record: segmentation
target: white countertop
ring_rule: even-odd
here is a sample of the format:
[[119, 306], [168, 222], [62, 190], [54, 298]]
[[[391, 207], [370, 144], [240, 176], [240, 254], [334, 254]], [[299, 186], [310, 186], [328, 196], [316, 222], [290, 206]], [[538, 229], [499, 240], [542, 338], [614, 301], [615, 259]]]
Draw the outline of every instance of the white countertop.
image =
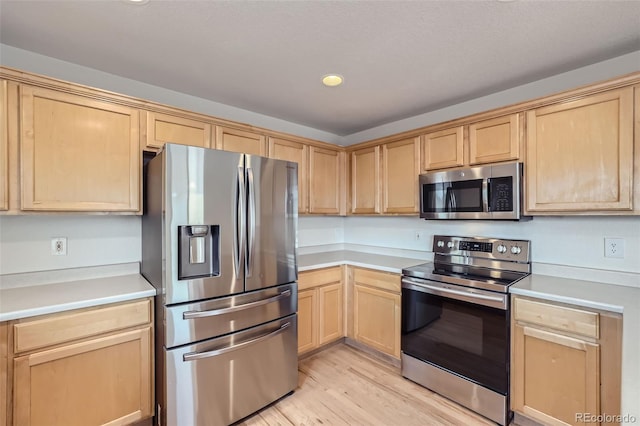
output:
[[628, 415], [640, 420], [640, 288], [620, 286], [589, 281], [563, 278], [552, 276], [533, 274], [523, 279], [510, 287], [510, 293], [601, 310], [622, 313], [623, 323], [622, 352], [622, 415]]
[[23, 284], [5, 288], [0, 288], [0, 321], [5, 321], [94, 306], [137, 299], [156, 295], [156, 290], [139, 273], [131, 274], [47, 283], [29, 286]]
[[346, 250], [333, 251], [318, 253], [298, 255], [298, 271], [304, 271], [334, 266], [345, 264], [355, 266], [374, 269], [389, 272], [400, 274], [402, 273], [402, 269], [424, 263], [426, 260], [404, 257], [390, 256]]

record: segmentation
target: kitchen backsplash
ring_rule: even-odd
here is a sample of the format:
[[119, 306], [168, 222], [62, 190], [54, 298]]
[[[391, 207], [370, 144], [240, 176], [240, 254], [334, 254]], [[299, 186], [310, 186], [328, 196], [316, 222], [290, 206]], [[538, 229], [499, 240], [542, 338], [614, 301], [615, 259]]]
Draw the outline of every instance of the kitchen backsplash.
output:
[[[298, 243], [302, 247], [348, 244], [430, 252], [433, 234], [444, 234], [527, 239], [532, 241], [532, 261], [541, 263], [636, 273], [640, 273], [640, 217], [537, 217], [528, 222], [448, 221], [427, 221], [412, 217], [300, 217]], [[141, 260], [140, 237], [140, 218], [136, 216], [34, 216], [0, 216], [0, 274], [7, 274], [134, 262]], [[625, 258], [604, 258], [604, 237], [624, 237]], [[67, 237], [67, 256], [51, 256], [51, 239], [55, 237]]]

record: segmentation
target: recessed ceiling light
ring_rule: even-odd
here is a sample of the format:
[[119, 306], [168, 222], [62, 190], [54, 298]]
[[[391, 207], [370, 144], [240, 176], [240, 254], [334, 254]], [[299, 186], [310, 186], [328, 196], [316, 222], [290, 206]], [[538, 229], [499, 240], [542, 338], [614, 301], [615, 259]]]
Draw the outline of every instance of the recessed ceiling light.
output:
[[338, 86], [343, 83], [344, 79], [341, 75], [335, 74], [329, 74], [322, 77], [322, 81], [325, 86], [332, 87]]
[[137, 5], [141, 5], [145, 4], [149, 2], [149, 0], [122, 0], [125, 1], [127, 3]]

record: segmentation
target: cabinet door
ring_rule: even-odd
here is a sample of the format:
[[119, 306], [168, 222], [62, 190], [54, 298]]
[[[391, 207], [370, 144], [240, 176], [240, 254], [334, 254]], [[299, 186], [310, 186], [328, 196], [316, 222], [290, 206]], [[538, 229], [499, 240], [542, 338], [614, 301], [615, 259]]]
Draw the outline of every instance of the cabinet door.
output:
[[457, 127], [423, 135], [422, 144], [422, 171], [462, 166], [464, 164], [463, 139], [463, 126]]
[[354, 289], [354, 334], [355, 340], [400, 359], [400, 295], [355, 284]]
[[343, 329], [343, 298], [342, 296], [343, 288], [341, 283], [336, 283], [318, 288], [319, 322], [319, 345], [321, 345], [336, 340], [344, 336]]
[[8, 380], [8, 326], [6, 322], [0, 322], [0, 426], [6, 426], [7, 422], [8, 413], [10, 409], [7, 388], [10, 387]]
[[309, 184], [308, 173], [308, 146], [301, 143], [270, 137], [269, 140], [269, 157], [277, 159], [295, 162], [298, 164], [298, 209], [299, 213], [308, 213], [308, 188]]
[[216, 126], [216, 149], [262, 156], [267, 156], [267, 149], [265, 136], [255, 133], [220, 126]]
[[142, 329], [125, 332], [56, 348], [20, 357], [14, 359], [14, 425], [58, 425], [62, 426], [98, 424], [128, 424], [152, 415], [151, 364], [150, 327]]
[[513, 357], [513, 409], [545, 424], [579, 424], [576, 413], [587, 413], [596, 414], [600, 413], [600, 384], [599, 345], [536, 328], [516, 324], [514, 328]]
[[147, 124], [142, 130], [143, 134], [143, 141], [145, 148], [152, 149], [159, 149], [163, 147], [165, 143], [174, 143], [207, 148], [211, 146], [211, 124], [198, 120], [185, 118], [157, 112], [143, 111], [142, 113], [146, 116], [146, 120], [141, 120]]
[[309, 192], [309, 213], [332, 214], [338, 215], [342, 213], [342, 205], [341, 200], [342, 196], [343, 166], [343, 155], [340, 151], [321, 148], [311, 146], [309, 149], [309, 179], [310, 183]]
[[519, 119], [519, 114], [512, 114], [507, 116], [486, 120], [480, 122], [474, 123], [469, 126], [469, 160], [471, 165], [513, 160], [519, 159], [520, 136]]
[[633, 148], [633, 88], [626, 88], [592, 96], [582, 99], [541, 108], [527, 112], [527, 157], [526, 178], [527, 212], [554, 212], [628, 210], [632, 209]]
[[302, 353], [318, 347], [317, 320], [318, 322], [317, 293], [316, 289], [308, 289], [310, 290], [299, 291], [298, 296], [298, 354]]
[[21, 140], [22, 210], [79, 211], [139, 211], [141, 165], [139, 143], [139, 113], [137, 109], [80, 96], [29, 86], [21, 86]]
[[0, 80], [0, 210], [8, 210], [8, 182], [9, 178], [8, 151], [8, 115], [7, 80]]
[[383, 182], [383, 213], [418, 213], [418, 189], [419, 163], [419, 138], [413, 138], [383, 145], [382, 160]]
[[354, 151], [351, 154], [351, 212], [355, 214], [363, 214], [380, 213], [380, 150], [379, 146], [375, 146]]

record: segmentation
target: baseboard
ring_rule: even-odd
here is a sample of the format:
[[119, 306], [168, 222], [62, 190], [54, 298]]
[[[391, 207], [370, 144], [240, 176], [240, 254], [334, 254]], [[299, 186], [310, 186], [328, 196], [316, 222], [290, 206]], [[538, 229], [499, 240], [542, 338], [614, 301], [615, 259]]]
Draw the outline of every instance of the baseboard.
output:
[[384, 362], [392, 365], [393, 367], [400, 368], [401, 364], [400, 360], [392, 356], [388, 355], [352, 339], [353, 338], [345, 337], [344, 343], [350, 346], [376, 358]]

